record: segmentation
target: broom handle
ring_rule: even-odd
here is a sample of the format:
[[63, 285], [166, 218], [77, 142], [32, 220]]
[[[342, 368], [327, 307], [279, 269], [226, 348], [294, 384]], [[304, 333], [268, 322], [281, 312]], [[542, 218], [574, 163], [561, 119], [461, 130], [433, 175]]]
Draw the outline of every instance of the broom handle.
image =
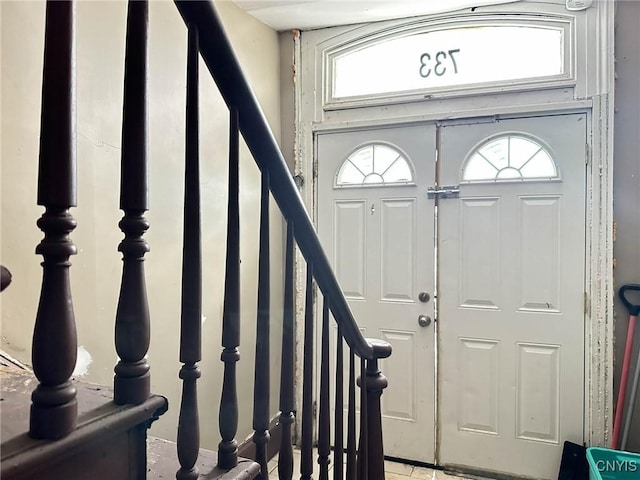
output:
[[629, 400], [629, 404], [627, 408], [627, 412], [623, 434], [620, 449], [625, 450], [630, 429], [632, 421], [634, 409], [640, 375], [640, 348], [638, 349], [637, 359], [634, 374], [634, 378]]
[[621, 380], [616, 407], [612, 439], [612, 449], [618, 449], [621, 430], [626, 394], [632, 351], [634, 333], [637, 317], [640, 313], [640, 304], [634, 304], [627, 296], [627, 292], [640, 292], [640, 284], [627, 284], [620, 287], [619, 294], [620, 299], [629, 312], [630, 316], [629, 321], [626, 341], [622, 369]]
[[636, 316], [630, 316], [625, 347], [620, 384], [617, 401], [613, 431], [612, 445], [612, 449], [618, 449], [620, 436], [620, 430], [622, 422], [628, 380], [629, 368], [631, 357], [632, 346], [635, 327]]

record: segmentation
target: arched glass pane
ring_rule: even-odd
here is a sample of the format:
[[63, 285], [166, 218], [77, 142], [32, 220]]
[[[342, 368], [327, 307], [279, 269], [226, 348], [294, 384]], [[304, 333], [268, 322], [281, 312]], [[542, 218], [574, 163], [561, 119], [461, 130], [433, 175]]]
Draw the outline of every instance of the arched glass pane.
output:
[[384, 183], [384, 180], [382, 176], [376, 173], [372, 173], [368, 175], [365, 178], [363, 183], [368, 184]]
[[521, 168], [522, 175], [526, 178], [530, 178], [553, 177], [557, 176], [555, 165], [553, 161], [546, 151], [541, 150], [529, 161]]
[[487, 144], [480, 149], [479, 152], [492, 166], [499, 170], [508, 166], [509, 148], [508, 138], [501, 138]]
[[505, 135], [490, 140], [479, 146], [471, 155], [465, 165], [462, 176], [463, 181], [475, 182], [479, 181], [547, 179], [558, 178], [558, 173], [555, 163], [544, 147], [531, 139], [520, 135]]
[[545, 23], [529, 21], [523, 25], [501, 24], [498, 20], [487, 24], [463, 25], [434, 29], [429, 25], [419, 26], [414, 29], [402, 29], [368, 43], [362, 43], [349, 47], [342, 47], [328, 54], [332, 77], [330, 98], [334, 99], [434, 89], [452, 89], [459, 86], [523, 81], [566, 76], [569, 70], [568, 45], [565, 38], [569, 28], [567, 23], [545, 20]]
[[520, 168], [538, 152], [541, 147], [537, 144], [525, 138], [513, 136], [510, 139], [510, 166], [516, 168]]
[[379, 174], [383, 175], [395, 160], [402, 156], [396, 150], [386, 145], [375, 145], [375, 154], [374, 171]]
[[521, 178], [521, 174], [519, 170], [518, 170], [514, 168], [508, 167], [499, 171], [496, 177], [496, 178], [501, 179], [516, 179]]
[[341, 168], [338, 176], [341, 184], [360, 184], [363, 182], [364, 176], [350, 161], [346, 161]]
[[351, 162], [362, 174], [367, 175], [373, 171], [373, 166], [374, 150], [373, 145], [369, 145], [358, 150], [348, 157]]
[[498, 170], [493, 166], [482, 156], [477, 153], [471, 157], [467, 163], [463, 173], [463, 180], [467, 181], [478, 180], [484, 180], [493, 179], [496, 177]]
[[385, 173], [384, 178], [385, 183], [389, 183], [410, 182], [412, 179], [411, 170], [407, 162], [403, 159], [399, 159], [393, 163]]
[[336, 180], [336, 186], [384, 185], [390, 184], [409, 183], [413, 181], [413, 170], [408, 159], [398, 150], [386, 144], [372, 144], [361, 147], [350, 155], [344, 162], [337, 173]]

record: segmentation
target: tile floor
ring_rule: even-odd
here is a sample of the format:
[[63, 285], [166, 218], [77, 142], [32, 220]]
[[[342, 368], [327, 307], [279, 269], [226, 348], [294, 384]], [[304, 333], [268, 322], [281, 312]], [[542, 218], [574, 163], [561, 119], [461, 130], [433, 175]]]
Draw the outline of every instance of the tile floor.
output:
[[[441, 471], [428, 468], [409, 465], [390, 461], [385, 461], [385, 480], [463, 480], [476, 477], [463, 477]], [[277, 456], [268, 463], [270, 478], [277, 479]], [[297, 478], [300, 467], [300, 451], [296, 449], [294, 452], [294, 478]], [[317, 456], [314, 455], [314, 471], [313, 478], [318, 479], [318, 471]], [[332, 468], [330, 464], [330, 473]]]

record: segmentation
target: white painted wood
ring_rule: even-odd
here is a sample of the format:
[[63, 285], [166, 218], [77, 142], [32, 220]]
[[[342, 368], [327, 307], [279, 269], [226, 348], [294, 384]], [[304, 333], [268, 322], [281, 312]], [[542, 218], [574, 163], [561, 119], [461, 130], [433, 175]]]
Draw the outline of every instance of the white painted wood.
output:
[[584, 365], [584, 303], [586, 142], [587, 118], [584, 113], [441, 127], [440, 184], [459, 184], [465, 158], [482, 141], [497, 134], [517, 132], [531, 136], [546, 147], [556, 161], [561, 181], [499, 182], [460, 184], [460, 199], [442, 199], [439, 204], [438, 296], [439, 360], [440, 375], [439, 396], [440, 463], [541, 479], [556, 479], [564, 440], [583, 443]]
[[613, 394], [614, 364], [614, 320], [613, 299], [615, 294], [613, 278], [613, 125], [614, 106], [612, 95], [605, 94], [594, 97], [593, 120], [593, 132], [589, 170], [588, 197], [589, 211], [587, 215], [588, 229], [588, 248], [589, 256], [586, 292], [587, 315], [586, 350], [585, 363], [590, 370], [585, 384], [589, 394], [586, 400], [588, 413], [585, 419], [588, 445], [609, 447], [613, 423], [614, 403]]
[[[584, 363], [586, 367], [584, 386], [586, 392], [584, 421], [585, 441], [592, 445], [606, 446], [612, 423], [613, 399], [613, 249], [612, 233], [613, 211], [612, 201], [614, 53], [613, 38], [615, 1], [603, 0], [576, 15], [575, 58], [576, 86], [571, 87], [509, 93], [498, 89], [475, 96], [432, 98], [409, 104], [384, 104], [370, 105], [365, 102], [348, 109], [333, 111], [323, 109], [322, 104], [324, 86], [322, 56], [323, 50], [399, 25], [408, 20], [395, 20], [379, 24], [347, 26], [304, 32], [296, 47], [297, 96], [296, 167], [308, 180], [302, 191], [309, 207], [314, 212], [323, 201], [314, 195], [317, 184], [312, 178], [314, 150], [313, 135], [322, 132], [337, 132], [347, 128], [381, 128], [386, 125], [406, 125], [442, 119], [460, 119], [483, 116], [543, 115], [550, 112], [587, 112], [589, 131], [590, 161], [587, 168], [587, 193], [586, 206], [587, 256], [584, 286], [586, 308], [584, 346]], [[484, 15], [512, 13], [567, 14], [562, 1], [540, 3], [525, 1], [518, 3], [479, 8], [476, 12]], [[462, 11], [429, 17], [434, 20], [455, 19]]]
[[[420, 327], [418, 317], [423, 314], [433, 318], [433, 301], [420, 302], [417, 295], [423, 290], [433, 297], [434, 288], [433, 247], [433, 201], [426, 198], [426, 185], [433, 184], [435, 159], [435, 127], [431, 125], [416, 126], [318, 135], [317, 140], [319, 170], [318, 185], [318, 232], [356, 319], [367, 337], [383, 338], [393, 346], [393, 355], [380, 365], [391, 386], [383, 393], [382, 404], [385, 454], [430, 463], [434, 461], [434, 325]], [[335, 176], [343, 161], [360, 146], [370, 142], [383, 142], [401, 149], [414, 165], [415, 185], [334, 188]]]
[[[424, 111], [441, 112], [441, 118], [447, 118], [450, 112], [480, 108], [501, 108], [516, 104], [525, 105], [545, 104], [585, 98], [587, 78], [586, 71], [587, 55], [596, 56], [597, 38], [589, 33], [589, 26], [597, 11], [593, 8], [578, 12], [568, 12], [563, 4], [523, 2], [500, 5], [482, 6], [470, 11], [449, 12], [407, 20], [407, 19], [302, 32], [301, 46], [304, 51], [302, 69], [302, 91], [308, 93], [302, 104], [303, 118], [325, 123], [336, 123], [357, 120], [365, 110], [368, 118], [379, 118], [417, 114]], [[527, 18], [547, 18], [550, 23], [559, 21], [571, 23], [572, 36], [580, 41], [571, 43], [572, 70], [570, 79], [559, 81], [533, 81], [528, 85], [514, 85], [510, 82], [495, 86], [470, 86], [462, 89], [416, 92], [412, 95], [389, 96], [385, 98], [370, 96], [357, 100], [350, 100], [345, 110], [327, 103], [330, 83], [328, 57], [332, 50], [379, 37], [392, 31], [414, 28], [419, 24], [440, 28], [472, 23], [481, 24], [499, 19], [516, 21]], [[371, 108], [382, 105], [386, 106], [375, 111]]]
[[587, 403], [588, 414], [585, 419], [588, 444], [596, 446], [609, 446], [611, 429], [613, 424], [614, 334], [614, 316], [613, 299], [615, 295], [613, 277], [613, 176], [615, 57], [614, 52], [615, 4], [614, 0], [604, 0], [597, 3], [596, 17], [591, 30], [597, 32], [597, 51], [589, 65], [588, 77], [597, 85], [592, 93], [594, 99], [588, 193], [588, 248], [590, 261], [587, 266], [587, 318], [586, 355], [585, 362], [589, 371], [586, 387], [589, 392]]

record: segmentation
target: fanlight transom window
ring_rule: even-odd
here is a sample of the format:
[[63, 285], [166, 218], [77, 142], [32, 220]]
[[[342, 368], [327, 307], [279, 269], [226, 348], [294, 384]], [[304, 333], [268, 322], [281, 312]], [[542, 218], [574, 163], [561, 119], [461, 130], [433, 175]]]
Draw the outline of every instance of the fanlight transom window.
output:
[[338, 171], [336, 177], [336, 186], [372, 186], [406, 184], [413, 182], [413, 169], [410, 162], [402, 152], [388, 144], [376, 143], [363, 146], [354, 151], [344, 162]]
[[480, 145], [469, 157], [464, 167], [462, 177], [462, 182], [493, 181], [551, 180], [558, 178], [558, 169], [549, 152], [541, 145], [529, 137], [518, 134], [509, 134], [494, 138]]

